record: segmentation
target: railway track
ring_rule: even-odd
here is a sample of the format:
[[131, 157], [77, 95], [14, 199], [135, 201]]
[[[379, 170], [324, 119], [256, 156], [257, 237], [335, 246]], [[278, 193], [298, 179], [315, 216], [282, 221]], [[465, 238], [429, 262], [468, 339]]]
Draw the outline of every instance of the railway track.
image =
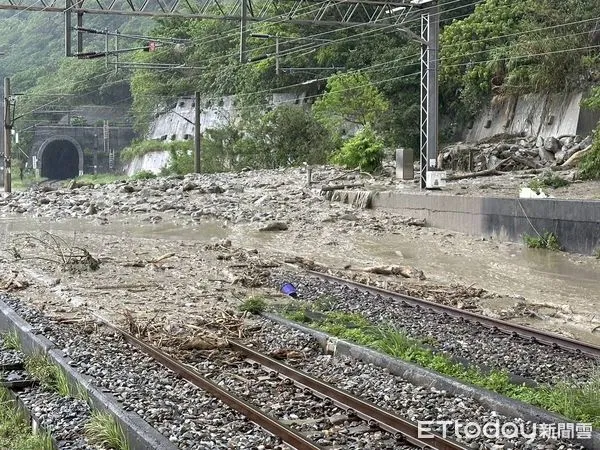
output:
[[552, 333], [512, 323], [464, 310], [418, 298], [375, 287], [314, 271], [307, 271], [310, 275], [327, 282], [345, 286], [352, 289], [380, 297], [388, 298], [405, 306], [410, 306], [418, 309], [421, 308], [457, 318], [462, 321], [469, 321], [495, 331], [511, 336], [523, 338], [531, 342], [582, 354], [600, 359], [600, 347], [589, 343], [582, 342]]
[[[38, 384], [26, 371], [22, 360], [16, 360], [9, 353], [8, 358], [2, 346], [2, 341], [0, 338], [0, 388], [3, 388], [0, 398], [0, 407], [11, 409], [16, 406], [17, 410], [21, 412], [35, 433], [50, 436], [47, 429], [39, 418], [33, 413], [31, 409], [26, 403], [26, 397], [34, 391]], [[59, 445], [53, 437], [49, 437], [48, 441], [45, 444], [45, 448], [59, 449]]]
[[[425, 440], [419, 438], [417, 424], [405, 420], [392, 413], [315, 378], [252, 349], [238, 342], [232, 341], [229, 348], [258, 365], [269, 373], [311, 393], [312, 395], [331, 403], [346, 411], [349, 416], [355, 416], [365, 421], [371, 428], [375, 427], [386, 431], [398, 440], [416, 448], [443, 450], [466, 450], [462, 445], [436, 434], [432, 438]], [[215, 396], [226, 404], [278, 438], [290, 447], [299, 450], [315, 450], [324, 448], [297, 431], [264, 413], [260, 409], [212, 381], [196, 369], [173, 358], [157, 348], [141, 340], [124, 330], [97, 316], [109, 328], [122, 335], [127, 342], [191, 383]]]

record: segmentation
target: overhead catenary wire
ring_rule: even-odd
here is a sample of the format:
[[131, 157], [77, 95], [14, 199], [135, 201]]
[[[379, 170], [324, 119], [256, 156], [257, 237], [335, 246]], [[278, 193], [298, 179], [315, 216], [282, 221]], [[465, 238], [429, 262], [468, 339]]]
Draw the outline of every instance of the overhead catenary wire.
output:
[[[521, 59], [552, 54], [564, 53], [573, 51], [590, 49], [595, 48], [600, 48], [600, 44], [590, 46], [576, 47], [553, 51], [535, 53], [535, 54], [514, 55], [513, 57]], [[375, 81], [369, 83], [373, 85], [378, 85], [402, 79], [405, 79], [416, 76], [421, 72], [415, 72], [413, 73], [407, 74]], [[254, 109], [259, 109], [264, 108], [265, 104], [257, 104], [253, 105], [245, 105], [238, 108], [239, 111]], [[272, 92], [272, 90], [264, 90], [243, 94], [250, 96], [256, 95], [261, 93]], [[367, 83], [342, 90], [344, 92], [361, 88], [367, 86]], [[304, 99], [317, 98], [321, 96], [321, 94], [314, 94], [316, 95], [305, 96]], [[280, 89], [289, 88], [295, 86], [302, 85], [302, 83], [298, 83], [294, 85], [289, 85]], [[294, 102], [296, 100], [286, 100], [279, 103], [282, 104]], [[465, 62], [451, 65], [452, 66], [464, 66]], [[216, 100], [221, 97], [212, 97], [205, 100]], [[95, 90], [80, 94], [83, 95], [87, 95], [95, 91]], [[122, 99], [118, 102], [114, 103], [114, 104], [123, 102], [129, 99]], [[478, 61], [482, 63], [493, 61], [493, 60]], [[152, 96], [156, 98], [161, 98], [158, 96]], [[403, 66], [408, 67], [409, 65]], [[118, 80], [119, 82], [123, 80]]]
[[[552, 29], [590, 21], [595, 19], [585, 19], [585, 20], [547, 27], [538, 28], [538, 29], [529, 30], [517, 33], [511, 33], [505, 36], [515, 36], [521, 34], [526, 34], [548, 29]], [[279, 90], [289, 88], [296, 87], [305, 83], [298, 83], [278, 88]], [[255, 94], [271, 91], [269, 90], [265, 90], [263, 91], [253, 92], [245, 94], [243, 93], [239, 95], [257, 95]], [[36, 111], [50, 104], [55, 103], [59, 100], [56, 100], [37, 108], [31, 111]], [[396, 60], [377, 64], [379, 66], [390, 64], [393, 64]], [[355, 70], [349, 72], [362, 71], [366, 71], [373, 68], [375, 64], [369, 68]], [[501, 38], [503, 36], [496, 36], [494, 37], [486, 38], [485, 40]], [[112, 81], [112, 83], [118, 83], [126, 80], [126, 77], [121, 80]], [[107, 72], [94, 77], [102, 77], [110, 72]], [[413, 56], [411, 55], [401, 59], [407, 59]], [[325, 78], [314, 80], [317, 81], [325, 80]], [[571, 51], [574, 49], [569, 49], [565, 51]], [[559, 50], [551, 53], [561, 52]], [[81, 82], [89, 81], [90, 80], [85, 80]], [[491, 51], [488, 49], [484, 51]], [[526, 57], [525, 55], [520, 57]], [[166, 73], [169, 70], [165, 70]], [[37, 95], [43, 95], [42, 93]]]
[[[393, 24], [383, 25], [378, 28], [369, 29], [354, 35], [331, 40], [323, 45], [329, 45], [346, 41], [357, 39], [358, 37], [391, 29], [398, 29], [406, 26], [406, 25], [420, 22], [420, 16], [413, 19], [410, 19], [398, 24]], [[337, 33], [363, 27], [385, 21], [388, 17], [383, 17], [370, 23], [358, 24], [353, 24], [321, 32], [306, 36], [292, 38], [286, 42], [287, 44], [313, 38], [325, 36], [333, 33]], [[192, 39], [192, 43], [205, 44], [218, 41], [228, 37], [233, 37], [238, 33], [237, 30], [233, 30], [216, 38], [210, 38], [206, 40], [197, 41]], [[432, 16], [436, 16], [467, 7], [476, 5], [482, 2], [482, 0], [478, 0], [471, 3], [454, 8], [449, 9], [445, 9], [437, 13], [431, 13]], [[228, 53], [230, 54], [215, 56], [214, 60], [221, 58], [229, 58], [234, 56], [238, 53]], [[255, 51], [264, 50], [271, 46], [265, 45], [252, 49]], [[464, 0], [452, 0], [444, 5], [453, 4]], [[274, 24], [271, 22], [267, 22], [269, 25]], [[282, 23], [287, 22], [287, 19], [281, 22]], [[261, 22], [255, 22], [254, 25]], [[343, 1], [337, 3], [342, 3]]]

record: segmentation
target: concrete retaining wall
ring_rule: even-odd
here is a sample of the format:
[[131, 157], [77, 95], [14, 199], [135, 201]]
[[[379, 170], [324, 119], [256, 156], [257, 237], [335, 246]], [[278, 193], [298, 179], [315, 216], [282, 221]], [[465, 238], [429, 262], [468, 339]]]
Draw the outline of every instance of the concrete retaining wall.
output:
[[584, 95], [581, 91], [571, 93], [529, 94], [518, 96], [494, 97], [485, 111], [480, 114], [471, 129], [465, 131], [465, 142], [476, 142], [499, 134], [526, 135], [548, 137], [557, 137], [563, 135], [589, 135], [600, 118], [600, 113], [581, 108], [580, 103]]
[[162, 168], [168, 165], [170, 157], [169, 153], [165, 151], [159, 152], [151, 152], [139, 157], [135, 157], [132, 161], [127, 164], [125, 169], [128, 176], [131, 176], [140, 171], [150, 171], [156, 174], [159, 174]]
[[425, 219], [429, 226], [476, 235], [491, 236], [520, 243], [524, 234], [535, 235], [536, 230], [540, 233], [547, 231], [555, 233], [566, 251], [591, 254], [600, 249], [600, 201], [474, 197], [427, 194], [403, 194], [395, 192], [380, 192], [372, 194], [372, 207], [398, 210], [403, 215]]

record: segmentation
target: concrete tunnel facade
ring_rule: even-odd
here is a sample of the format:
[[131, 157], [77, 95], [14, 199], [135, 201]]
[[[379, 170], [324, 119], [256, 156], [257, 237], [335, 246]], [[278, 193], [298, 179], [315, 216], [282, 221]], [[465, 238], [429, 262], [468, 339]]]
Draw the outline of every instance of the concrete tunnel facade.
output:
[[68, 179], [83, 175], [84, 159], [83, 151], [80, 144], [74, 139], [67, 135], [61, 135], [59, 136], [54, 136], [44, 141], [39, 148], [37, 155], [38, 168], [40, 176], [50, 179]]

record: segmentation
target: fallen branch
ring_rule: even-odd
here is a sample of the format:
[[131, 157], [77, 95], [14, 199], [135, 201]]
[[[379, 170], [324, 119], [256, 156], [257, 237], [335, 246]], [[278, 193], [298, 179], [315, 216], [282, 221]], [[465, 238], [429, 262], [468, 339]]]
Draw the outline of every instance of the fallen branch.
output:
[[587, 153], [591, 150], [592, 146], [592, 144], [584, 149], [577, 151], [560, 166], [561, 168], [566, 169], [571, 168], [577, 165], [586, 153]]
[[148, 261], [148, 263], [153, 264], [155, 264], [164, 260], [172, 257], [176, 255], [176, 254], [172, 252], [173, 253], [168, 253], [161, 256], [153, 260]]
[[146, 284], [125, 284], [123, 285], [104, 285], [94, 286], [93, 289], [102, 290], [109, 290], [116, 289], [114, 290], [123, 289], [139, 289], [146, 288], [150, 287]]
[[479, 177], [488, 176], [501, 175], [504, 173], [494, 169], [490, 169], [482, 171], [467, 173], [468, 174], [447, 176], [446, 179], [448, 181], [453, 181], [457, 180], [474, 178]]
[[534, 161], [529, 160], [525, 158], [520, 157], [516, 155], [511, 155], [509, 159], [511, 159], [516, 162], [520, 164], [524, 165], [532, 169], [539, 169], [540, 167], [541, 166]]
[[399, 275], [405, 278], [416, 278], [422, 280], [426, 279], [424, 273], [420, 270], [410, 266], [403, 266], [392, 265], [388, 266], [380, 266], [362, 269], [357, 269], [364, 272], [365, 272], [383, 275]]
[[321, 192], [326, 192], [344, 189], [348, 188], [363, 187], [364, 187], [364, 183], [351, 183], [347, 184], [335, 185], [330, 185], [322, 186], [321, 188]]

